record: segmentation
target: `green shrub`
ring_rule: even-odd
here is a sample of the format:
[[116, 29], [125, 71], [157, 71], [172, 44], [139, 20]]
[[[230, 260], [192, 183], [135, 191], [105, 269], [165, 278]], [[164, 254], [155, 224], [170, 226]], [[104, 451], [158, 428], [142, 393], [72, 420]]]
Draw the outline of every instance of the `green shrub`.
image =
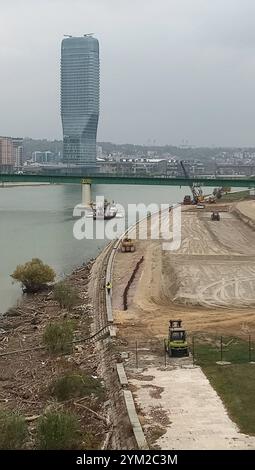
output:
[[56, 353], [61, 352], [67, 353], [72, 350], [73, 332], [74, 325], [72, 321], [65, 320], [65, 321], [53, 323], [50, 323], [46, 328], [43, 335], [43, 341], [48, 350], [52, 353]]
[[15, 270], [11, 276], [14, 280], [21, 283], [24, 291], [32, 293], [37, 292], [41, 290], [46, 287], [49, 282], [53, 282], [55, 278], [55, 273], [53, 269], [49, 266], [45, 264], [39, 259], [34, 258], [29, 262], [28, 262], [23, 265], [18, 265]]
[[81, 441], [81, 437], [79, 425], [77, 418], [73, 415], [61, 412], [48, 412], [38, 420], [37, 433], [37, 448], [47, 450], [68, 449], [74, 449], [78, 448]]
[[23, 447], [27, 434], [27, 426], [24, 418], [17, 413], [9, 411], [2, 410], [0, 413], [0, 449], [6, 449], [10, 450], [20, 449]]
[[70, 311], [79, 301], [79, 297], [77, 291], [71, 286], [70, 286], [64, 282], [60, 282], [55, 286], [54, 291], [54, 298], [59, 304], [61, 308], [66, 308]]
[[99, 380], [84, 374], [72, 373], [56, 379], [51, 386], [51, 391], [52, 395], [56, 397], [58, 401], [64, 401], [73, 398], [88, 396], [93, 394], [100, 397], [103, 393], [103, 389], [100, 381]]

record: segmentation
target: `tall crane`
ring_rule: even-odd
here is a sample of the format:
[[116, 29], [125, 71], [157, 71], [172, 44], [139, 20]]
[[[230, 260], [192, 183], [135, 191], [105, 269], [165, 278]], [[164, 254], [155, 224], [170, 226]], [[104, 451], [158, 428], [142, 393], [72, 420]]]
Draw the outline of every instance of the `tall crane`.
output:
[[184, 162], [181, 160], [180, 162], [185, 178], [186, 179], [191, 191], [193, 198], [193, 204], [196, 204], [202, 200], [203, 200], [203, 197], [201, 188], [196, 188], [192, 182], [191, 181], [187, 171], [184, 165]]

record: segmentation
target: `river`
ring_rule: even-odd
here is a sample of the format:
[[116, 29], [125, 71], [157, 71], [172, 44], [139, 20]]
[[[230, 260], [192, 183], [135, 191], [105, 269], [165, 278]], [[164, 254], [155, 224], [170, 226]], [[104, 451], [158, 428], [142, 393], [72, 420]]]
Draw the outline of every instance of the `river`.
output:
[[[12, 281], [10, 275], [18, 264], [24, 263], [34, 257], [39, 258], [53, 267], [59, 277], [66, 275], [75, 267], [97, 256], [108, 240], [76, 240], [73, 235], [73, 227], [75, 220], [73, 216], [73, 208], [81, 202], [81, 188], [77, 185], [49, 185], [45, 186], [0, 188], [0, 314], [15, 304], [22, 298], [20, 286]], [[184, 195], [190, 193], [189, 189], [184, 187], [144, 186], [98, 185], [93, 188], [93, 201], [97, 194], [119, 203], [127, 209], [127, 204], [143, 203], [147, 205], [151, 203], [173, 203], [181, 201]]]

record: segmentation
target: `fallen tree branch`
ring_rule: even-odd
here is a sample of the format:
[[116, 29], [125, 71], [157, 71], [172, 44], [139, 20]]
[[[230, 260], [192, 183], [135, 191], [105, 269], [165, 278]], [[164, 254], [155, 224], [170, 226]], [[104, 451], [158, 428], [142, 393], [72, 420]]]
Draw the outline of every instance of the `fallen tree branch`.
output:
[[107, 433], [103, 443], [101, 447], [101, 450], [106, 450], [108, 447], [109, 442], [111, 437], [113, 433], [113, 426]]
[[34, 416], [26, 417], [25, 416], [25, 421], [27, 422], [31, 422], [41, 417], [41, 415], [32, 415]]
[[45, 349], [45, 346], [38, 346], [36, 347], [24, 349], [20, 349], [3, 353], [0, 354], [0, 358], [1, 357], [9, 355], [17, 354], [27, 352], [38, 350], [42, 350]]
[[110, 420], [106, 418], [101, 415], [100, 415], [96, 412], [88, 407], [80, 403], [76, 402], [74, 402], [74, 405], [82, 408], [85, 409], [91, 413], [106, 424], [108, 427], [110, 423], [109, 421]]

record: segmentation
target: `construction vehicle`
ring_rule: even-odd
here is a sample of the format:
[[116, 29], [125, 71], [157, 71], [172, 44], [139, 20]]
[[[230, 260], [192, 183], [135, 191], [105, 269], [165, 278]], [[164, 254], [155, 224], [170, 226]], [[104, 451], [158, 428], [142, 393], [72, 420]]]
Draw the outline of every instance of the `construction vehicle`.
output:
[[188, 345], [186, 339], [186, 331], [182, 328], [181, 323], [182, 325], [182, 320], [170, 320], [169, 325], [169, 333], [168, 338], [166, 342], [166, 350], [170, 357], [182, 357], [189, 356], [189, 350]]
[[[199, 186], [197, 186], [193, 183], [192, 183], [185, 167], [183, 161], [180, 161], [180, 164], [182, 168], [185, 178], [186, 179], [191, 191], [193, 198], [194, 199], [190, 202], [193, 204], [196, 204], [204, 201], [204, 198], [201, 187]], [[185, 205], [189, 204], [188, 199], [189, 196], [185, 196], [183, 202]]]
[[205, 196], [204, 200], [205, 202], [210, 204], [215, 203], [216, 203], [216, 196], [212, 194], [211, 195]]
[[213, 211], [211, 215], [211, 220], [214, 221], [220, 221], [220, 215], [218, 211]]
[[169, 323], [169, 328], [181, 328], [181, 326], [182, 320], [170, 320]]
[[[224, 193], [224, 189], [221, 187], [217, 187], [219, 188], [214, 188], [213, 193], [215, 195], [216, 199], [221, 199]], [[230, 187], [229, 189], [231, 189]]]
[[134, 252], [135, 250], [135, 245], [133, 240], [129, 238], [125, 237], [127, 238], [123, 238], [121, 242], [121, 252]]
[[190, 195], [185, 195], [183, 200], [183, 204], [186, 205], [190, 205], [192, 204], [192, 200]]

